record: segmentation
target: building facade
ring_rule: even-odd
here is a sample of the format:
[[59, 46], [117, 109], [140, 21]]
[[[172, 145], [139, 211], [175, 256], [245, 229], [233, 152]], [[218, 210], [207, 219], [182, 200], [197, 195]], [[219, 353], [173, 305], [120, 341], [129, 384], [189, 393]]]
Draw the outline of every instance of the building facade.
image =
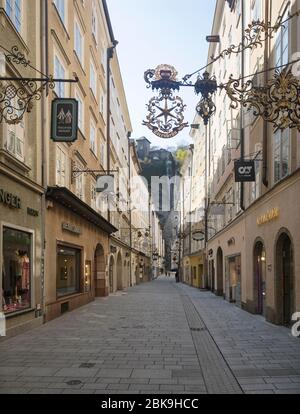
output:
[[[207, 203], [204, 209], [203, 219], [207, 226], [205, 285], [217, 294], [223, 295], [226, 300], [250, 312], [263, 315], [267, 321], [278, 324], [289, 325], [293, 314], [300, 307], [299, 250], [299, 223], [297, 212], [299, 185], [299, 132], [295, 129], [287, 129], [274, 132], [273, 125], [256, 116], [253, 112], [230, 107], [231, 101], [223, 89], [218, 89], [213, 99], [217, 109], [207, 128], [200, 128], [196, 133], [201, 141], [208, 143], [205, 152], [207, 163], [205, 168], [207, 180]], [[254, 81], [254, 86], [265, 85], [274, 74], [271, 67], [282, 67], [292, 60], [299, 49], [299, 17], [287, 18], [299, 9], [299, 1], [286, 1], [270, 2], [266, 0], [256, 0], [252, 2], [239, 0], [231, 2], [217, 1], [212, 33], [219, 36], [220, 41], [211, 43], [208, 56], [216, 56], [231, 45], [239, 45], [244, 28], [254, 21], [270, 21], [274, 26], [280, 15], [285, 23], [277, 29], [274, 36], [257, 48], [216, 60], [208, 68], [210, 76], [215, 76], [218, 84], [227, 82], [231, 74], [236, 78], [247, 76]], [[255, 181], [238, 184], [235, 180], [234, 161], [243, 158], [255, 162]], [[194, 160], [200, 150], [195, 147]]]
[[46, 245], [45, 268], [46, 275], [45, 284], [45, 319], [50, 320], [67, 311], [89, 302], [96, 296], [106, 296], [115, 288], [116, 282], [110, 279], [110, 235], [118, 230], [108, 215], [107, 201], [97, 196], [97, 174], [106, 174], [109, 151], [107, 151], [107, 88], [108, 77], [107, 68], [108, 52], [112, 46], [114, 40], [105, 2], [93, 1], [90, 8], [86, 2], [76, 1], [72, 4], [63, 0], [55, 1], [48, 0], [47, 49], [46, 66], [56, 79], [79, 79], [76, 83], [56, 83], [54, 90], [50, 92], [47, 102], [47, 126], [50, 136], [51, 103], [54, 98], [75, 98], [78, 102], [78, 140], [72, 144], [47, 141], [47, 163]]
[[[0, 135], [0, 252], [1, 294], [2, 298], [1, 309], [6, 318], [7, 336], [11, 336], [36, 326], [42, 323], [43, 289], [43, 193], [41, 123], [41, 109], [40, 105], [34, 105], [31, 112], [25, 114], [20, 123], [14, 123], [14, 115], [19, 116], [21, 112], [12, 112], [12, 118], [8, 111], [5, 118], [1, 112]], [[41, 60], [40, 21], [41, 11], [39, 2], [23, 2], [9, 1], [0, 0], [0, 76], [11, 77], [38, 77], [41, 69]], [[15, 80], [11, 85], [10, 105], [18, 107], [17, 98], [14, 92], [22, 85]], [[18, 54], [22, 57], [21, 62], [13, 59]], [[5, 88], [10, 84], [4, 80], [1, 86]], [[22, 64], [30, 59], [31, 65]], [[11, 59], [4, 56], [11, 55]]]

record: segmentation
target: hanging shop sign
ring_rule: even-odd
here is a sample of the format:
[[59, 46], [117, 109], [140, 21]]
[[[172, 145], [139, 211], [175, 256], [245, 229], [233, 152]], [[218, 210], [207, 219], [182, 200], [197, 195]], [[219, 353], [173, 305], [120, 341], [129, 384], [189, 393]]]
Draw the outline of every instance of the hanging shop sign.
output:
[[235, 182], [255, 182], [255, 163], [256, 162], [252, 161], [237, 160], [236, 162], [235, 160]]
[[194, 241], [203, 241], [205, 237], [205, 235], [203, 231], [196, 231], [192, 233], [192, 237]]
[[210, 43], [219, 43], [220, 41], [220, 36], [218, 35], [208, 35], [210, 36], [206, 36], [206, 41]]
[[52, 105], [51, 132], [51, 137], [54, 142], [73, 142], [77, 140], [78, 126], [78, 102], [74, 99], [69, 99], [61, 98], [53, 100]]

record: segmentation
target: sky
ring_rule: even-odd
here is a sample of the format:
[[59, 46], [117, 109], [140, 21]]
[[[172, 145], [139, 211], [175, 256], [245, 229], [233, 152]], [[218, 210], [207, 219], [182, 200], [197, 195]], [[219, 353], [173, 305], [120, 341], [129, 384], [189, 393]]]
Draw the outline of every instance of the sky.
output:
[[[136, 139], [145, 136], [156, 146], [163, 148], [172, 147], [186, 143], [192, 143], [189, 136], [190, 128], [185, 128], [176, 138], [168, 139], [162, 139], [157, 137], [146, 127], [142, 125], [142, 121], [146, 119], [147, 112], [146, 105], [154, 94], [151, 89], [147, 89], [144, 79], [144, 72], [148, 69], [154, 69], [160, 64], [169, 64], [175, 67], [179, 74], [178, 79], [204, 66], [207, 60], [208, 44], [206, 38], [211, 32], [216, 0], [107, 0], [109, 10], [115, 38], [119, 41], [117, 51], [130, 114], [133, 131], [132, 138]], [[179, 95], [187, 106], [185, 113], [185, 122], [193, 123], [196, 105], [199, 100], [195, 94], [193, 88], [181, 88]]]

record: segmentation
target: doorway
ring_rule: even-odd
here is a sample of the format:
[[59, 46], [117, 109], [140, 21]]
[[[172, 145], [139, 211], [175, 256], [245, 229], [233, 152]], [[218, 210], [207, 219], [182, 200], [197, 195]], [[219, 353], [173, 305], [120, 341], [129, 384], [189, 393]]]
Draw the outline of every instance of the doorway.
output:
[[109, 266], [109, 283], [110, 293], [113, 293], [114, 291], [114, 260], [113, 256], [111, 256]]
[[223, 296], [224, 287], [223, 284], [223, 252], [221, 248], [222, 247], [219, 247], [217, 253], [217, 287], [216, 294], [219, 296]]
[[122, 258], [121, 254], [119, 251], [117, 258], [117, 290], [123, 290], [123, 273]]
[[294, 311], [294, 288], [293, 265], [293, 249], [291, 240], [287, 233], [282, 233], [277, 242], [276, 249], [276, 269], [277, 291], [277, 308], [278, 322], [283, 325], [287, 326], [291, 326], [291, 317]]
[[256, 243], [254, 250], [254, 294], [255, 310], [257, 314], [265, 316], [266, 314], [266, 254], [264, 244], [260, 241]]
[[95, 296], [98, 297], [102, 297], [107, 295], [108, 294], [106, 286], [105, 273], [105, 259], [104, 250], [101, 244], [98, 244], [95, 251], [94, 258], [94, 274]]
[[239, 307], [241, 307], [241, 255], [229, 257], [228, 256], [226, 266], [226, 299], [230, 302], [235, 303]]

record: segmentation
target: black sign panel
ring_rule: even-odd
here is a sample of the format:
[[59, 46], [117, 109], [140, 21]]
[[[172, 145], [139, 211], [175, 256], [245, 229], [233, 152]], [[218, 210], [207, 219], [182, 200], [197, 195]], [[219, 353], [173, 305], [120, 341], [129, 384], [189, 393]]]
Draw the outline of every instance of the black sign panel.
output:
[[248, 161], [239, 160], [235, 161], [235, 181], [238, 182], [255, 182], [255, 162], [253, 161]]
[[212, 43], [216, 43], [220, 42], [220, 36], [218, 35], [209, 35], [211, 36], [206, 36], [207, 43], [208, 42]]
[[77, 140], [78, 122], [78, 102], [74, 99], [69, 99], [62, 98], [53, 100], [52, 105], [51, 133], [52, 141], [59, 142], [73, 142]]

